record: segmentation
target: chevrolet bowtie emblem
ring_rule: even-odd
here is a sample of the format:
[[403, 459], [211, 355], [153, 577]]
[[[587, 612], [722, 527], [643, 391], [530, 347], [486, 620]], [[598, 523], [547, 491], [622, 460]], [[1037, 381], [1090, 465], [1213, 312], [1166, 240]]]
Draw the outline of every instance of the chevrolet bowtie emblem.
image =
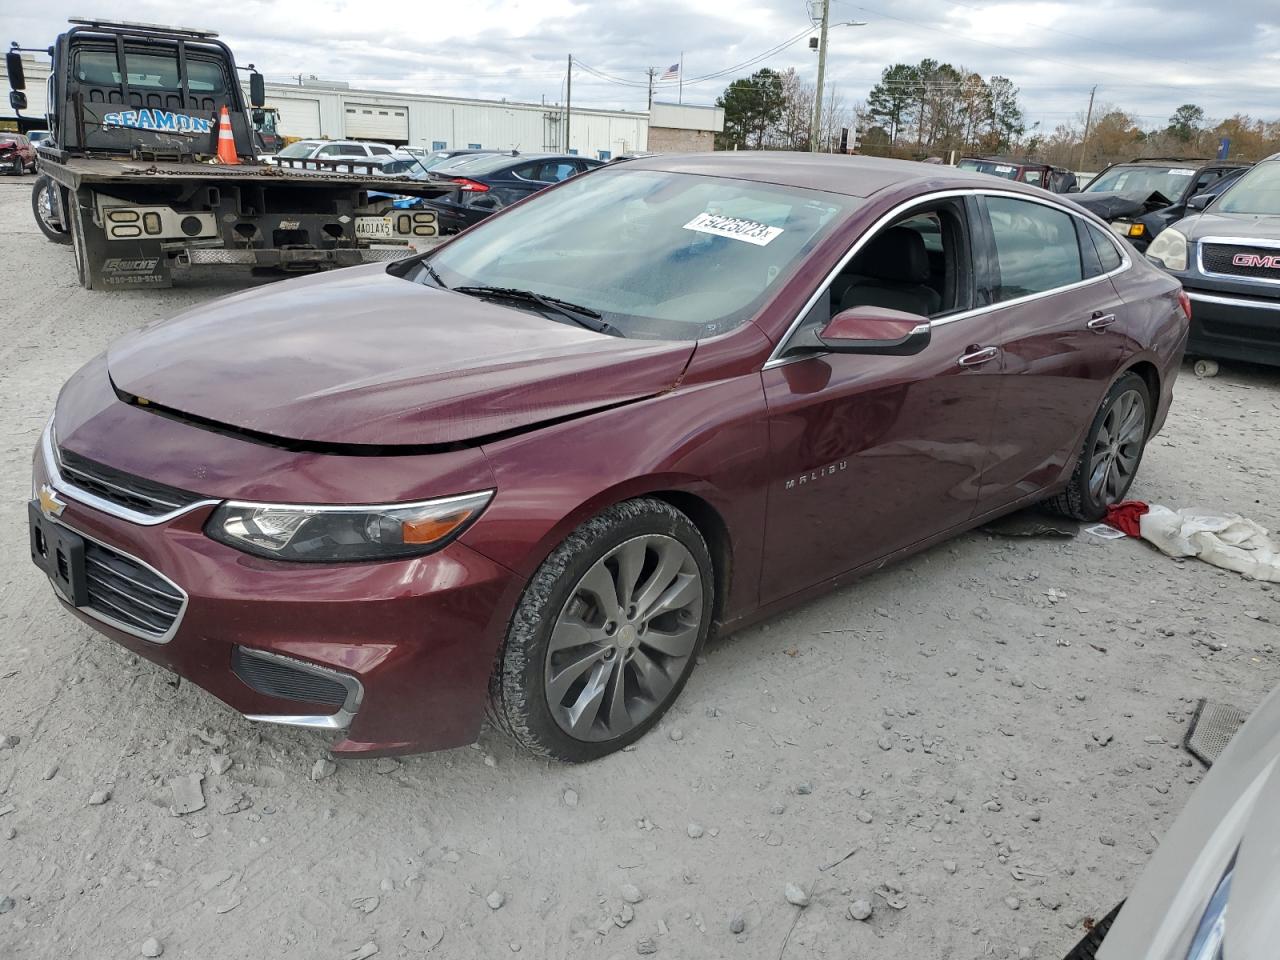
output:
[[46, 518], [53, 519], [59, 517], [64, 511], [66, 503], [59, 499], [52, 487], [47, 484], [42, 484], [38, 493], [38, 499], [41, 511]]

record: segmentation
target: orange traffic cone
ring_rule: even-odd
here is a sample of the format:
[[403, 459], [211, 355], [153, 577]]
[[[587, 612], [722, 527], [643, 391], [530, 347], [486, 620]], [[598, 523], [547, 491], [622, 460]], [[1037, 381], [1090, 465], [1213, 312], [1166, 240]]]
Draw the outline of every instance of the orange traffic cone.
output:
[[219, 121], [217, 155], [219, 161], [224, 164], [240, 164], [237, 153], [227, 105], [222, 105]]

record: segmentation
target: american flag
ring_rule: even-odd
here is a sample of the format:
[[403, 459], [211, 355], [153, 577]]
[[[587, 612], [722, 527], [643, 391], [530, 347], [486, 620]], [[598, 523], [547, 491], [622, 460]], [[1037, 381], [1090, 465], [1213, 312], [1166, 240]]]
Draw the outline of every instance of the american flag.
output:
[[675, 63], [670, 66], [662, 75], [660, 79], [665, 80], [672, 80], [678, 78], [680, 71], [680, 63]]

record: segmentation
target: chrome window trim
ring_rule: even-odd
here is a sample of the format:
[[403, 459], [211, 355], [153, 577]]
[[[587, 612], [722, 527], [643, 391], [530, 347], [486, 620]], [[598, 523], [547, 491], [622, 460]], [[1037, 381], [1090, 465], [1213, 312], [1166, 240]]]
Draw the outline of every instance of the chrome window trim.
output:
[[348, 729], [363, 701], [364, 691], [362, 683], [354, 675], [288, 656], [260, 650], [240, 645], [243, 654], [334, 680], [342, 685], [347, 691], [347, 696], [337, 712], [327, 715], [299, 715], [243, 714], [247, 720], [285, 725], [336, 730]]
[[1199, 301], [1224, 305], [1280, 311], [1280, 300], [1273, 302], [1266, 302], [1222, 295], [1214, 295], [1188, 290], [1187, 295], [1193, 301]]
[[[169, 628], [161, 635], [140, 630], [136, 627], [117, 620], [87, 606], [72, 606], [76, 611], [136, 638], [159, 645], [170, 642], [182, 623], [188, 606], [189, 595], [182, 587], [146, 561], [128, 552], [88, 534], [59, 519], [55, 520], [50, 519], [49, 522], [62, 527], [82, 538], [142, 566], [173, 587], [182, 597], [180, 608]], [[48, 579], [55, 593], [64, 603], [71, 605], [69, 599], [64, 596], [52, 579]]]
[[1208, 271], [1204, 264], [1204, 245], [1209, 243], [1229, 245], [1257, 247], [1280, 250], [1280, 239], [1264, 239], [1212, 236], [1196, 239], [1196, 266], [1203, 276], [1241, 282], [1268, 285], [1280, 285], [1280, 276], [1274, 279], [1270, 278]]
[[65, 479], [60, 471], [54, 438], [53, 422], [52, 417], [42, 433], [41, 446], [44, 465], [50, 485], [59, 492], [83, 505], [113, 516], [139, 525], [148, 526], [163, 524], [191, 511], [208, 506], [215, 506], [222, 501], [215, 499], [202, 499], [163, 514], [152, 516], [121, 506], [82, 489]]
[[1062, 212], [1085, 223], [1110, 240], [1122, 258], [1120, 266], [1108, 272], [1057, 288], [936, 318], [929, 321], [931, 327], [971, 318], [996, 310], [1031, 302], [1109, 279], [1132, 268], [1133, 261], [1127, 252], [1108, 231], [1101, 231], [1088, 216], [1048, 197], [1038, 197], [1015, 191], [987, 188], [965, 188], [925, 193], [896, 205], [880, 217], [862, 234], [817, 287], [797, 314], [763, 366], [763, 370], [824, 354], [812, 353], [788, 357], [782, 355], [803, 321], [822, 293], [872, 236], [909, 210], [929, 201], [971, 196], [979, 197], [996, 196], [1037, 203]]

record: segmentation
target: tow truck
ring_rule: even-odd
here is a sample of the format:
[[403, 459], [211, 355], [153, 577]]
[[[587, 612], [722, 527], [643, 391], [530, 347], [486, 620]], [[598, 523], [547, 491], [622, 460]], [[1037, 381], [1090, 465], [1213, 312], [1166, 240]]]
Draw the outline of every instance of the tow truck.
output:
[[[75, 19], [47, 50], [52, 62], [46, 100], [50, 141], [37, 149], [38, 178], [33, 190], [33, 212], [48, 239], [73, 245], [78, 279], [84, 288], [112, 290], [171, 286], [176, 275], [193, 266], [246, 267], [258, 274], [309, 272], [407, 256], [439, 234], [433, 210], [397, 211], [386, 197], [370, 197], [370, 191], [432, 198], [449, 193], [449, 185], [381, 174], [375, 164], [304, 170], [259, 162], [253, 127], [264, 123], [265, 80], [251, 64], [247, 69], [250, 103], [246, 103], [233, 54], [215, 32], [130, 22]], [[18, 115], [29, 107], [20, 52], [16, 42], [6, 56], [12, 108]], [[220, 133], [225, 144], [219, 161]]]

